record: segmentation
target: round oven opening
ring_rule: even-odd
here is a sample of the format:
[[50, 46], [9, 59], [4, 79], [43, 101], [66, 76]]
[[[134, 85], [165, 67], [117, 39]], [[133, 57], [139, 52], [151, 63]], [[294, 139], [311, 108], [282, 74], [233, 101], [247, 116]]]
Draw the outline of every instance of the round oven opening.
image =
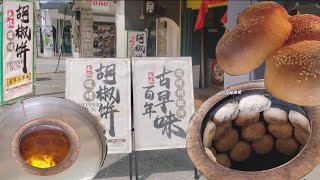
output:
[[34, 167], [39, 168], [50, 168], [58, 165], [65, 160], [70, 152], [71, 144], [67, 134], [60, 128], [56, 126], [52, 125], [38, 125], [31, 128], [24, 132], [21, 138], [19, 147], [19, 151], [22, 158], [25, 162]]
[[26, 171], [32, 174], [43, 176], [49, 176], [58, 174], [63, 172], [67, 169], [77, 160], [80, 149], [80, 144], [78, 135], [72, 127], [64, 121], [46, 118], [41, 118], [32, 120], [23, 125], [16, 133], [12, 141], [12, 146], [11, 148], [13, 157], [14, 157], [19, 165]]

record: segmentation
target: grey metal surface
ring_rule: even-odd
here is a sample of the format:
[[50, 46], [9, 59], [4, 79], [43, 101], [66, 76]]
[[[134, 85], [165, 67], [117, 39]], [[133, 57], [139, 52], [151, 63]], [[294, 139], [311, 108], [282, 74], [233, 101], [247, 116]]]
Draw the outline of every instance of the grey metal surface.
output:
[[[72, 102], [64, 99], [49, 97], [38, 97], [19, 102], [13, 105], [0, 114], [0, 179], [13, 180], [38, 180], [69, 179], [67, 180], [91, 179], [95, 176], [103, 165], [104, 160], [106, 153], [106, 148], [105, 139], [102, 128], [96, 120], [94, 116], [90, 114], [87, 110]], [[23, 170], [16, 162], [11, 153], [11, 142], [14, 135], [21, 126], [27, 122], [39, 118], [49, 118], [61, 120], [65, 122], [75, 130], [80, 140], [80, 150], [78, 158], [70, 168], [59, 174], [51, 176], [45, 176], [43, 177], [30, 174]]]

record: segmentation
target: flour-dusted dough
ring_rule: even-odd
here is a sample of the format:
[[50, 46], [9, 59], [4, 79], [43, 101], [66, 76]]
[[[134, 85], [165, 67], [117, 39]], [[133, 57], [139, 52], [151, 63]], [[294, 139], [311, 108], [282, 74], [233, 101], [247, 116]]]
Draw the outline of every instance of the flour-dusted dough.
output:
[[216, 126], [212, 121], [208, 121], [208, 122], [204, 131], [203, 138], [203, 144], [205, 148], [209, 148], [212, 147], [212, 142], [215, 135], [216, 127]]
[[239, 111], [238, 102], [231, 102], [233, 103], [228, 103], [223, 106], [217, 111], [212, 119], [213, 122], [218, 126], [223, 124], [228, 123], [235, 119]]
[[271, 104], [271, 100], [266, 97], [263, 95], [252, 95], [245, 97], [239, 101], [239, 107], [240, 111], [247, 112], [261, 112], [269, 108], [270, 108]]

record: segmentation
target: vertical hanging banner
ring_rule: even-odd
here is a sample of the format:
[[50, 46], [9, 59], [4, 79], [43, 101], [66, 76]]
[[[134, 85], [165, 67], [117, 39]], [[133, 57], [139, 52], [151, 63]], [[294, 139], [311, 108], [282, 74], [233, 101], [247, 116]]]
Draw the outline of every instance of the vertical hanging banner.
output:
[[108, 154], [121, 153], [132, 153], [131, 118], [131, 82], [130, 59], [105, 59], [101, 58], [97, 59], [92, 59], [86, 58], [84, 59], [67, 59], [66, 66], [66, 98], [79, 104], [86, 108], [100, 120], [103, 122], [106, 127], [106, 135], [108, 142]]
[[146, 57], [147, 55], [147, 35], [145, 31], [128, 31], [127, 40], [127, 57]]
[[189, 121], [194, 112], [194, 100], [192, 74], [192, 66], [190, 57], [165, 57], [161, 58], [149, 57], [143, 58], [133, 58], [133, 63], [132, 67], [133, 75], [134, 126], [135, 132], [135, 151], [181, 148], [185, 148], [186, 142], [186, 133]]
[[33, 2], [21, 1], [4, 1], [3, 6], [3, 31], [2, 35], [3, 41], [3, 47], [2, 74], [3, 75], [2, 80], [2, 93], [4, 102], [30, 94], [34, 92], [33, 84], [34, 66], [34, 48], [33, 44], [34, 36], [34, 11]]

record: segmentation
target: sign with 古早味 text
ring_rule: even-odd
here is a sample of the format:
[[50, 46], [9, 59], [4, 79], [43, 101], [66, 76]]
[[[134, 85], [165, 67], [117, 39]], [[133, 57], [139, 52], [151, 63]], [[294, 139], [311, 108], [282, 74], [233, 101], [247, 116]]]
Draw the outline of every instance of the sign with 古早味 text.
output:
[[108, 142], [108, 154], [119, 153], [128, 153], [132, 152], [131, 133], [131, 84], [130, 59], [90, 59], [86, 58], [84, 59], [67, 59], [66, 68], [66, 98], [71, 100], [81, 105], [86, 108], [99, 119], [103, 122], [107, 129], [106, 134]]
[[186, 133], [189, 121], [194, 112], [194, 102], [191, 58], [187, 57], [168, 57], [158, 58], [152, 57], [146, 58], [133, 58], [133, 63], [132, 67], [133, 75], [134, 126], [135, 132], [135, 151], [180, 148], [185, 148], [186, 142]]
[[145, 31], [128, 31], [127, 48], [127, 57], [146, 57], [147, 55], [147, 36]]
[[33, 77], [34, 69], [33, 71], [34, 53], [33, 42], [34, 32], [33, 34], [34, 26], [34, 11], [33, 2], [19, 1], [4, 1], [3, 6], [3, 31], [2, 35], [3, 43], [3, 51], [2, 70], [2, 93], [3, 101], [7, 101], [29, 94], [33, 93]]

